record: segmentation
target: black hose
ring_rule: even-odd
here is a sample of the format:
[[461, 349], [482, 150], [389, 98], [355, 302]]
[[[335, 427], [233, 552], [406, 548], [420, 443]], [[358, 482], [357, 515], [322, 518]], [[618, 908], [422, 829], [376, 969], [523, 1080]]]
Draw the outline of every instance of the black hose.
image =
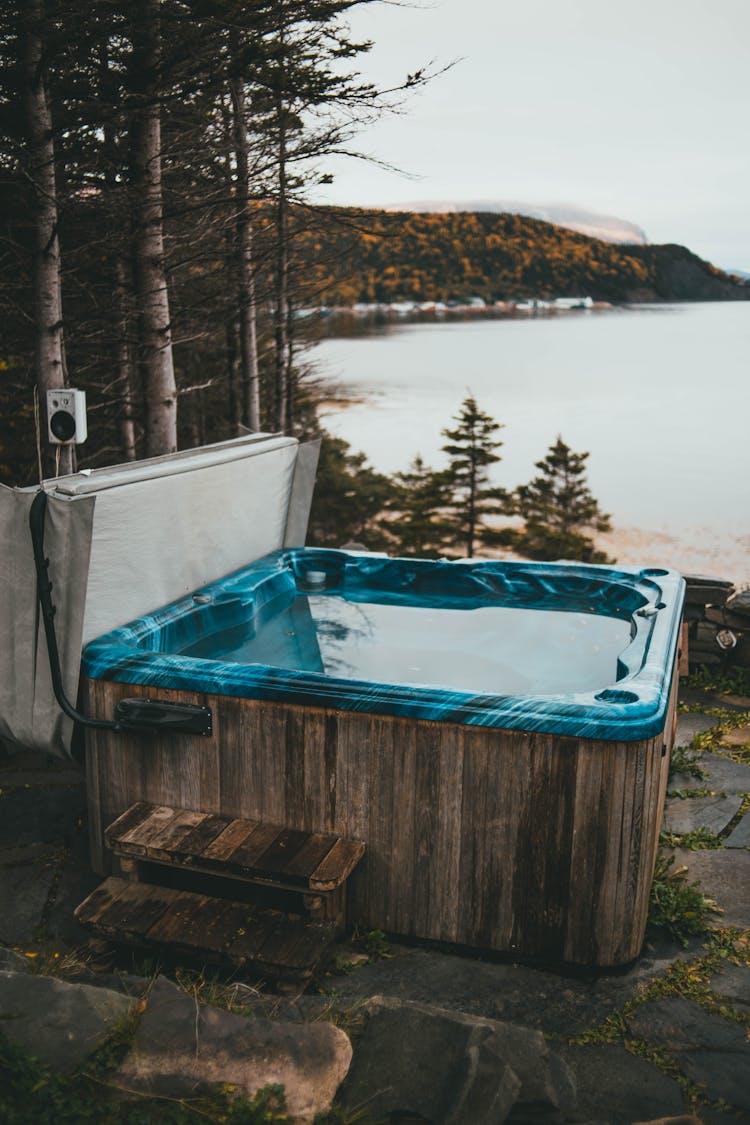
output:
[[80, 713], [67, 699], [63, 686], [54, 620], [56, 610], [51, 598], [52, 584], [49, 578], [49, 560], [44, 553], [44, 529], [47, 504], [47, 493], [41, 488], [32, 501], [29, 519], [37, 581], [37, 598], [41, 611], [47, 645], [53, 690], [62, 711], [78, 725], [98, 729], [121, 730], [121, 725], [117, 721], [91, 719]]

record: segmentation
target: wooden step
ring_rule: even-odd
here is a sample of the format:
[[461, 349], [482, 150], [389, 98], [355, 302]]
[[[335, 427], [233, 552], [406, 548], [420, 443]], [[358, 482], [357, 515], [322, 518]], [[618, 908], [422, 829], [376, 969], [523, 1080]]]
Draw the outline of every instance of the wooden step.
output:
[[158, 947], [235, 970], [251, 968], [262, 974], [306, 979], [312, 974], [335, 935], [336, 927], [331, 923], [309, 923], [294, 915], [204, 895], [109, 877], [74, 910], [78, 921], [99, 936], [109, 940], [146, 948]]
[[334, 891], [342, 885], [362, 858], [366, 847], [364, 842], [332, 834], [318, 834], [267, 823], [138, 802], [132, 806], [106, 829], [105, 838], [108, 847], [117, 855], [256, 882], [263, 882], [322, 894]]

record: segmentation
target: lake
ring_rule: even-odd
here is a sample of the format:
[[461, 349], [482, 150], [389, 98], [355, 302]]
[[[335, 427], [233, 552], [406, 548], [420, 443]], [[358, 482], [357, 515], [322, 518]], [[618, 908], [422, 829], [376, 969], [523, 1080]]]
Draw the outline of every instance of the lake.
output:
[[353, 402], [327, 405], [322, 416], [324, 426], [366, 454], [373, 467], [389, 473], [406, 468], [417, 452], [434, 468], [444, 465], [442, 428], [450, 424], [467, 392], [474, 395], [480, 407], [502, 424], [502, 461], [494, 467], [493, 480], [510, 489], [533, 478], [537, 462], [559, 433], [575, 452], [589, 451], [589, 483], [602, 508], [611, 514], [616, 531], [600, 541], [621, 563], [669, 565], [749, 582], [750, 570], [750, 303], [709, 303], [575, 312], [554, 316], [390, 325], [363, 336], [323, 340], [309, 352], [317, 373]]

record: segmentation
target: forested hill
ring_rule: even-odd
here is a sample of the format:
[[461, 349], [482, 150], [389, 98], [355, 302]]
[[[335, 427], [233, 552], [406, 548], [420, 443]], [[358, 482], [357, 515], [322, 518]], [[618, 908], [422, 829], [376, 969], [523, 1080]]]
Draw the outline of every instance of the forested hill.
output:
[[360, 302], [426, 301], [460, 301], [479, 296], [488, 301], [582, 295], [613, 302], [676, 300], [750, 300], [750, 286], [743, 285], [679, 245], [617, 246], [546, 222], [513, 214], [459, 212], [447, 213], [392, 212], [342, 208], [324, 211], [326, 222], [315, 221], [315, 229], [303, 237], [298, 251], [321, 304], [351, 305]]

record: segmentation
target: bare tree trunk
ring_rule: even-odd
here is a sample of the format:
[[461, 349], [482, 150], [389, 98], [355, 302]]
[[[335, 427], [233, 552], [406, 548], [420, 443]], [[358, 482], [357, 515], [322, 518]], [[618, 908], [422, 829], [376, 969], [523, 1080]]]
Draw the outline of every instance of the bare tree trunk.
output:
[[477, 483], [476, 474], [476, 464], [472, 461], [469, 477], [468, 516], [467, 545], [467, 557], [472, 558], [474, 551], [474, 546], [476, 535], [476, 525], [477, 521], [476, 506]]
[[289, 422], [288, 373], [288, 337], [287, 321], [288, 299], [288, 190], [286, 165], [287, 151], [285, 108], [281, 92], [277, 99], [278, 137], [278, 189], [276, 245], [275, 298], [274, 321], [275, 341], [276, 428], [283, 433], [288, 432]]
[[294, 313], [291, 302], [287, 293], [286, 322], [287, 339], [286, 356], [286, 387], [287, 421], [288, 433], [293, 434], [296, 420], [296, 382], [294, 362], [295, 339], [294, 334]]
[[139, 357], [145, 389], [145, 422], [146, 456], [152, 456], [175, 451], [177, 447], [177, 393], [173, 365], [169, 303], [164, 257], [159, 86], [160, 42], [160, 0], [136, 0], [133, 6], [133, 41], [132, 80], [137, 101], [131, 125], [135, 284], [139, 316]]
[[[113, 114], [103, 126], [106, 196], [108, 203], [108, 219], [112, 228], [109, 241], [112, 245], [113, 286], [111, 315], [116, 382], [115, 388], [122, 460], [133, 461], [137, 458], [134, 401], [135, 377], [132, 338], [133, 304], [132, 286], [125, 250], [130, 236], [128, 228], [127, 201], [120, 174], [124, 161], [126, 138], [121, 121]], [[99, 55], [99, 84], [102, 97], [106, 104], [113, 107], [119, 104], [119, 83], [112, 70], [107, 44], [101, 47]]]
[[[25, 0], [22, 57], [25, 93], [24, 104], [28, 159], [27, 170], [34, 194], [33, 279], [35, 331], [35, 380], [46, 418], [46, 391], [68, 385], [64, 352], [55, 160], [51, 111], [48, 94], [44, 42], [45, 16], [43, 0]], [[71, 446], [51, 448], [44, 442], [44, 468], [46, 476], [75, 471], [75, 448]]]
[[229, 417], [231, 432], [236, 435], [240, 435], [242, 431], [242, 418], [239, 391], [241, 379], [240, 368], [239, 331], [239, 322], [233, 318], [228, 321], [226, 328], [226, 345], [228, 380], [228, 397]]
[[136, 458], [136, 445], [133, 400], [133, 372], [132, 353], [130, 343], [130, 323], [127, 276], [125, 264], [119, 252], [115, 264], [115, 289], [114, 296], [116, 323], [115, 338], [115, 357], [119, 395], [119, 423], [121, 447], [124, 460], [133, 462]]
[[[249, 208], [250, 188], [248, 142], [247, 136], [245, 90], [242, 75], [234, 75], [229, 82], [232, 101], [234, 146], [236, 162], [236, 222], [237, 238], [239, 314], [239, 333], [244, 424], [252, 430], [260, 430], [260, 385], [257, 338], [257, 309], [255, 287], [252, 222]], [[239, 35], [234, 29], [231, 34], [231, 52], [235, 59], [239, 54]]]

